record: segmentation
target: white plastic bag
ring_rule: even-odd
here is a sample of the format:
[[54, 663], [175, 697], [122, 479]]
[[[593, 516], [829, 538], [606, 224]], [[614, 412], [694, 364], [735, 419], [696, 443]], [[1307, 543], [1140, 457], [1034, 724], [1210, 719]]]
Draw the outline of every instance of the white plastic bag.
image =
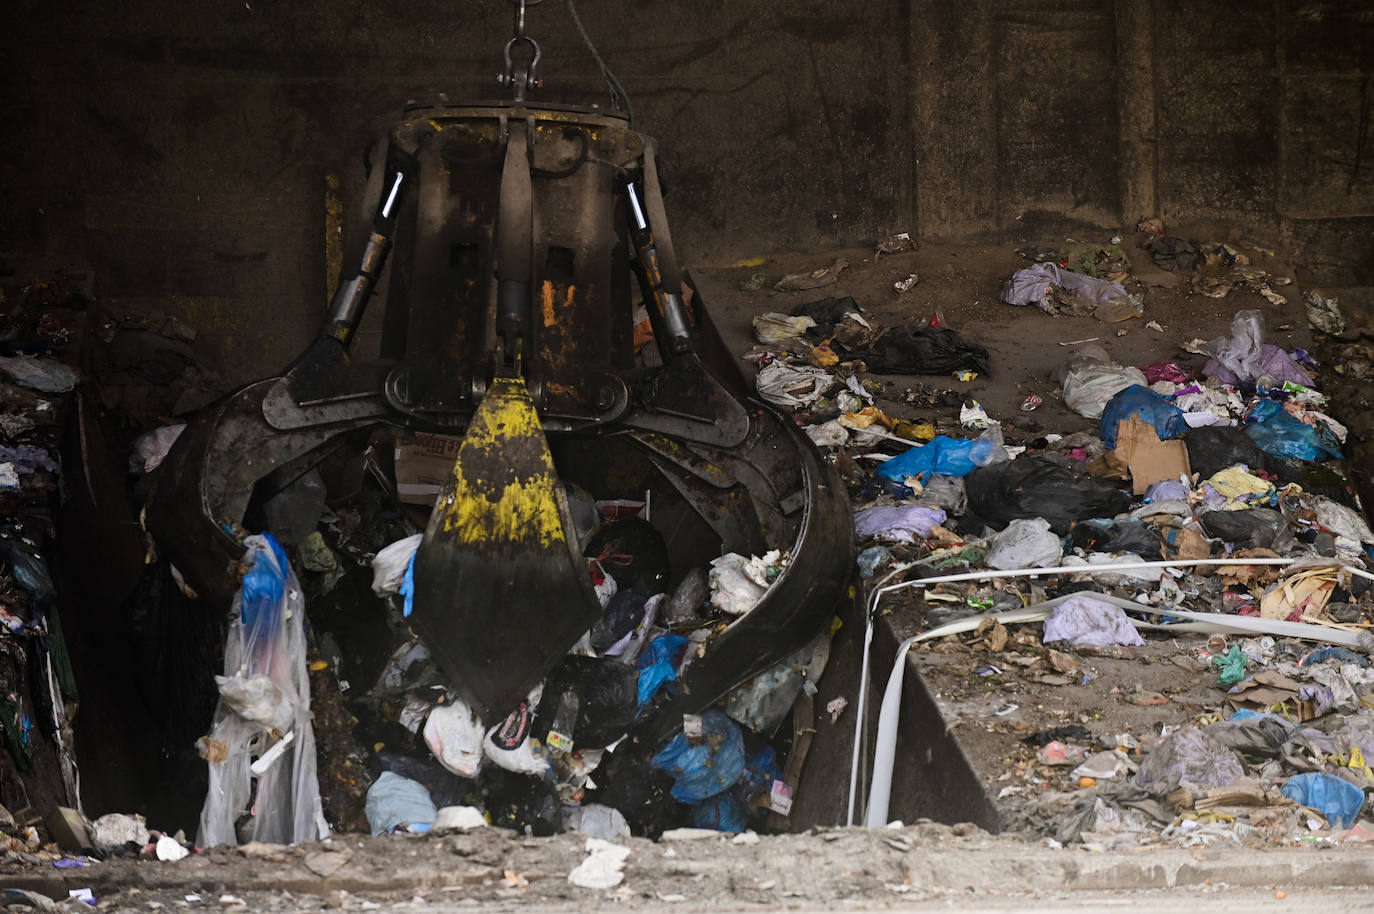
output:
[[729, 553], [712, 560], [709, 575], [709, 583], [711, 590], [711, 604], [726, 613], [732, 615], [741, 615], [749, 611], [766, 592], [766, 588], [753, 581], [745, 572], [749, 559], [736, 553]]
[[760, 369], [756, 379], [756, 387], [760, 396], [769, 403], [788, 409], [796, 409], [814, 404], [835, 381], [835, 377], [823, 369], [811, 366], [792, 366], [774, 360]]
[[[224, 676], [216, 678], [222, 692], [209, 735], [199, 741], [200, 752], [209, 764], [209, 787], [201, 815], [197, 844], [202, 847], [239, 843], [236, 821], [252, 807], [255, 813], [249, 839], [266, 843], [293, 844], [325, 837], [331, 833], [323, 815], [317, 777], [315, 742], [311, 721], [304, 627], [304, 599], [284, 551], [269, 534], [247, 537], [245, 562], [249, 567], [233, 606], [233, 619], [226, 639]], [[257, 777], [256, 794], [251, 783], [253, 757], [263, 756], [288, 734], [291, 742]]]
[[461, 777], [474, 778], [482, 766], [485, 729], [477, 715], [460, 700], [455, 699], [433, 709], [426, 721], [423, 733], [425, 741], [435, 758], [448, 770]]
[[372, 561], [374, 572], [372, 588], [377, 597], [385, 597], [398, 592], [403, 581], [409, 564], [423, 538], [423, 533], [417, 533], [390, 544], [377, 552]]
[[150, 473], [158, 467], [186, 427], [186, 423], [178, 423], [157, 428], [144, 433], [134, 440], [129, 460], [130, 472]]
[[803, 429], [813, 443], [820, 447], [836, 447], [845, 445], [849, 438], [849, 431], [835, 419], [826, 422], [807, 426]]
[[1209, 342], [1206, 347], [1207, 352], [1221, 365], [1242, 381], [1253, 381], [1263, 370], [1263, 318], [1259, 311], [1247, 310], [1238, 312], [1233, 318], [1230, 337], [1220, 337]]
[[1107, 402], [1119, 392], [1133, 385], [1148, 386], [1146, 377], [1140, 369], [1088, 358], [1076, 358], [1070, 364], [1063, 386], [1063, 397], [1066, 405], [1084, 417], [1096, 419], [1100, 418]]
[[587, 563], [594, 591], [603, 610], [607, 607], [618, 591], [618, 585], [614, 577], [605, 571], [604, 567], [597, 560], [591, 560]]
[[1063, 557], [1062, 544], [1060, 538], [1050, 531], [1050, 523], [1042, 518], [1013, 519], [1005, 529], [993, 537], [985, 562], [992, 569], [1005, 570], [1057, 566]]
[[482, 745], [483, 755], [490, 761], [503, 769], [521, 774], [542, 775], [548, 771], [549, 763], [542, 750], [537, 752], [530, 737], [536, 711], [543, 693], [543, 684], [538, 684], [508, 717], [488, 731]]
[[473, 806], [449, 806], [439, 808], [432, 827], [432, 831], [458, 830], [466, 831], [470, 829], [487, 827], [488, 823], [482, 810]]
[[748, 558], [736, 553], [730, 553], [712, 560], [708, 580], [712, 592], [711, 603], [722, 611], [732, 615], [742, 615], [751, 610], [766, 593], [772, 582], [783, 570], [787, 559], [777, 550], [772, 550], [762, 557], [752, 556]]
[[277, 729], [284, 733], [290, 730], [295, 711], [286, 696], [276, 685], [270, 677], [264, 674], [254, 674], [247, 676], [216, 676], [215, 680], [224, 706], [243, 720], [258, 724], [264, 729]]

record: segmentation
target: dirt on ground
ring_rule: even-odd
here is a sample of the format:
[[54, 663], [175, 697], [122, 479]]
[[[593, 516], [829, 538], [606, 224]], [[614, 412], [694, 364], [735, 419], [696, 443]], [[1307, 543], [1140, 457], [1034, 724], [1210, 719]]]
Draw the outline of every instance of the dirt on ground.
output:
[[[510, 831], [486, 828], [469, 832], [370, 838], [350, 835], [293, 847], [257, 844], [209, 850], [177, 862], [113, 860], [60, 870], [37, 858], [0, 863], [0, 886], [61, 900], [73, 891], [89, 890], [101, 910], [404, 911], [470, 910], [531, 912], [585, 910], [736, 911], [931, 910], [1009, 911], [1095, 909], [1127, 902], [1149, 909], [1182, 902], [1222, 910], [1210, 896], [1231, 891], [1249, 902], [1244, 910], [1278, 909], [1276, 901], [1320, 906], [1322, 910], [1359, 910], [1362, 896], [1342, 888], [1367, 884], [1374, 875], [1374, 859], [1360, 847], [1275, 849], [1239, 853], [1233, 849], [1157, 849], [1124, 853], [1052, 848], [1011, 836], [993, 837], [973, 826], [921, 823], [884, 829], [828, 829], [783, 836], [669, 835], [659, 842], [626, 838], [623, 865], [606, 883], [593, 888], [573, 883], [569, 876], [593, 855], [585, 837], [524, 838]], [[10, 894], [5, 901], [33, 905], [34, 899]]]

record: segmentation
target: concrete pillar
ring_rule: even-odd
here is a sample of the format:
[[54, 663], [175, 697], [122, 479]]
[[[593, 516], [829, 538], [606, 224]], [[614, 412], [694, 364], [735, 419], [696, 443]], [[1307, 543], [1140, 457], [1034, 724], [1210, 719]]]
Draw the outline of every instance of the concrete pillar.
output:
[[1115, 0], [1120, 143], [1119, 155], [1121, 220], [1124, 226], [1132, 226], [1142, 218], [1158, 215], [1158, 185], [1157, 110], [1155, 67], [1155, 3], [1136, 0]]

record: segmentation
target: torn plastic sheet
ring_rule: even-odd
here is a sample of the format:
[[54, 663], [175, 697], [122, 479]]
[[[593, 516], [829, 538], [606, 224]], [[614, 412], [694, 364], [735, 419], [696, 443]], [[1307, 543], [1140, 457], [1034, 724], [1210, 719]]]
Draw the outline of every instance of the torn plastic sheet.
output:
[[47, 449], [30, 445], [19, 445], [13, 448], [0, 445], [0, 461], [12, 463], [20, 474], [27, 474], [40, 470], [44, 470], [55, 473], [60, 472], [60, 467], [51, 454]]
[[[196, 844], [203, 847], [238, 843], [237, 820], [251, 804], [255, 811], [250, 840], [291, 845], [328, 836], [330, 831], [323, 814], [317, 778], [315, 737], [311, 720], [304, 626], [305, 608], [300, 586], [284, 551], [269, 534], [248, 536], [244, 561], [249, 568], [234, 602], [234, 613], [226, 639], [223, 677], [217, 677], [222, 695], [209, 735], [199, 740], [199, 748], [209, 765], [209, 782]], [[295, 739], [282, 758], [257, 776], [256, 793], [252, 783], [252, 757], [270, 751], [267, 720], [288, 726]]]
[[64, 393], [73, 389], [81, 380], [73, 368], [55, 360], [24, 356], [0, 357], [0, 371], [7, 375], [20, 385], [46, 393]]
[[784, 314], [771, 312], [755, 316], [752, 323], [756, 339], [765, 344], [778, 342], [786, 339], [800, 336], [816, 325], [816, 321], [808, 316], [791, 316]]

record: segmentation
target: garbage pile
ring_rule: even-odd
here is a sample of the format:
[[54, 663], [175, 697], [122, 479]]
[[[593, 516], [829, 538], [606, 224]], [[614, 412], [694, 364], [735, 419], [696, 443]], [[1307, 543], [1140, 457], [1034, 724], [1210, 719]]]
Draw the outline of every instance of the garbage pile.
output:
[[0, 839], [9, 851], [28, 852], [39, 848], [39, 836], [34, 826], [48, 816], [54, 806], [79, 806], [77, 765], [71, 725], [78, 703], [77, 686], [63, 629], [52, 557], [56, 550], [64, 481], [60, 446], [65, 427], [80, 406], [73, 392], [81, 377], [66, 361], [79, 334], [88, 300], [81, 277], [58, 278], [6, 287], [7, 313], [0, 317], [0, 502], [5, 520], [0, 525], [0, 622], [5, 630], [0, 646], [0, 727], [6, 751], [0, 755], [0, 790], [12, 808], [0, 807]]
[[760, 398], [787, 410], [807, 409], [809, 415], [835, 417], [836, 424], [808, 433], [819, 444], [842, 444], [848, 439], [846, 428], [867, 429], [876, 421], [882, 428], [892, 424], [873, 405], [874, 389], [860, 381], [864, 373], [919, 374], [955, 374], [967, 380], [987, 371], [987, 350], [964, 340], [957, 332], [944, 326], [938, 313], [917, 326], [887, 327], [876, 324], [851, 297], [822, 299], [797, 305], [790, 314], [771, 312], [755, 316], [753, 326], [758, 345], [743, 357], [760, 365], [756, 385]]
[[[830, 631], [823, 631], [803, 650], [730, 692], [717, 708], [685, 717], [677, 735], [651, 756], [647, 770], [618, 748], [642, 711], [662, 692], [675, 690], [685, 668], [709, 651], [713, 635], [752, 609], [786, 565], [787, 556], [775, 550], [761, 557], [729, 553], [686, 573], [669, 593], [669, 552], [660, 532], [646, 519], [647, 505], [623, 500], [599, 503], [575, 487], [571, 492], [590, 577], [603, 608], [603, 617], [503, 721], [483, 721], [445, 686], [421, 641], [407, 641], [394, 651], [367, 700], [387, 702], [398, 711], [389, 729], [403, 728], [413, 735], [374, 753], [373, 766], [382, 773], [367, 792], [367, 817], [375, 835], [401, 828], [421, 832], [460, 815], [469, 823], [489, 823], [541, 835], [572, 829], [602, 840], [658, 832], [683, 825], [729, 832], [784, 824], [796, 778], [787, 781], [781, 768], [792, 734], [778, 732], [805, 688], [812, 692], [829, 656]], [[418, 532], [379, 549], [372, 559], [374, 593], [390, 602], [401, 620], [409, 614], [414, 557], [422, 536]]]
[[[675, 736], [648, 758], [625, 738], [651, 705], [676, 692], [687, 667], [709, 654], [715, 636], [754, 608], [790, 561], [781, 550], [759, 556], [727, 553], [675, 577], [664, 536], [651, 522], [651, 500], [599, 499], [575, 484], [566, 483], [576, 534], [603, 614], [572, 649], [502, 720], [484, 720], [454, 691], [423, 641], [410, 630], [414, 567], [423, 523], [435, 498], [423, 457], [443, 444], [402, 442], [380, 432], [352, 495], [326, 501], [319, 471], [303, 478], [265, 506], [273, 533], [248, 538], [243, 584], [232, 615], [214, 724], [199, 745], [211, 774], [198, 840], [202, 846], [251, 841], [300, 842], [359, 825], [376, 834], [494, 825], [541, 836], [574, 829], [602, 841], [686, 826], [736, 833], [751, 828], [785, 829], [802, 756], [793, 752], [793, 704], [812, 693], [827, 661], [832, 630], [823, 630], [801, 650], [727, 693], [716, 707], [684, 717]], [[376, 465], [375, 453], [394, 449], [394, 470]]]
[[[1313, 355], [1267, 343], [1261, 312], [1240, 310], [1222, 338], [1184, 342], [1175, 361], [1122, 366], [1096, 345], [1079, 348], [1057, 375], [1064, 405], [1098, 424], [1094, 432], [1037, 435], [1009, 448], [998, 419], [954, 394], [907, 401], [958, 416], [963, 431], [942, 435], [928, 418], [887, 416], [874, 402], [861, 365], [830, 360], [825, 350], [853, 332], [862, 313], [850, 302], [826, 314], [833, 322], [819, 333], [800, 317], [836, 306], [825, 301], [757, 319], [760, 396], [793, 409], [814, 442], [832, 451], [847, 475], [868, 592], [897, 580], [920, 585], [888, 595], [880, 612], [902, 601], [930, 637], [918, 650], [977, 652], [975, 674], [1064, 686], [1089, 681], [1084, 659], [1096, 653], [1130, 658], [1150, 639], [1185, 639], [1187, 668], [1218, 677], [1211, 712], [1152, 734], [1073, 724], [1032, 743], [1032, 759], [1020, 771], [1027, 784], [1058, 799], [1039, 823], [1054, 840], [1109, 844], [1291, 840], [1294, 834], [1352, 825], [1374, 780], [1365, 762], [1374, 746], [1374, 675], [1370, 669], [1374, 538], [1340, 464], [1348, 429], [1327, 412]], [[1101, 251], [1102, 278], [1046, 261], [1016, 274], [1006, 289], [1006, 301], [1118, 320], [1142, 310], [1111, 277], [1115, 258]], [[1176, 257], [1170, 268], [1225, 268], [1234, 284], [1254, 281], [1230, 251], [1201, 246], [1194, 261]], [[1340, 311], [1318, 295], [1308, 306], [1315, 330], [1336, 327]], [[1167, 697], [1147, 692], [1121, 696], [1136, 705], [1163, 704]], [[1149, 248], [1160, 260], [1167, 238]], [[1222, 284], [1198, 289], [1215, 297]]]

